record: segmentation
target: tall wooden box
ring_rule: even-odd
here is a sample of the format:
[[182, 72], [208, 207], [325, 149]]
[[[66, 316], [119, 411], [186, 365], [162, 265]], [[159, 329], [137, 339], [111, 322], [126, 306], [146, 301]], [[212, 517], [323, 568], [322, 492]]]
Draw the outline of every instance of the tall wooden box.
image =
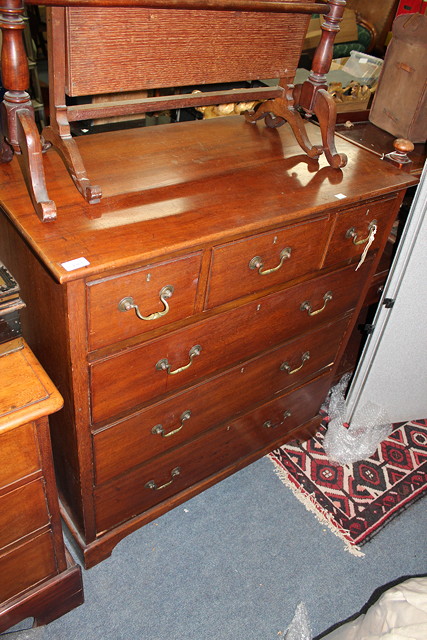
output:
[[392, 30], [393, 36], [385, 57], [382, 70], [370, 113], [369, 120], [375, 125], [397, 137], [407, 138], [414, 143], [425, 142], [427, 135], [427, 16], [419, 14], [400, 15], [394, 22]]

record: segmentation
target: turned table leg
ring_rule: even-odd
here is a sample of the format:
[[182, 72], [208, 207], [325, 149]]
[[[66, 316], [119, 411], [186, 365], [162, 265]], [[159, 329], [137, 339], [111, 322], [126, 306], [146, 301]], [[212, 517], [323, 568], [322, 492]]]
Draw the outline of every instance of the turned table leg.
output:
[[328, 0], [330, 9], [321, 26], [322, 32], [321, 39], [314, 56], [311, 70], [308, 78], [301, 86], [299, 90], [298, 103], [305, 111], [309, 115], [315, 114], [318, 119], [322, 136], [323, 150], [330, 165], [336, 169], [347, 165], [347, 157], [343, 154], [338, 154], [335, 148], [334, 139], [334, 132], [336, 121], [336, 106], [334, 101], [327, 91], [327, 82], [326, 75], [330, 68], [333, 55], [333, 45], [344, 11], [346, 0]]
[[35, 123], [33, 107], [28, 93], [29, 81], [28, 63], [22, 35], [24, 24], [23, 16], [24, 6], [22, 0], [0, 0], [0, 27], [2, 31], [1, 71], [3, 85], [6, 90], [1, 108], [2, 112], [2, 140], [0, 154], [1, 161], [6, 162], [11, 160], [14, 152], [19, 158], [30, 195], [37, 213], [42, 221], [50, 220], [56, 218], [56, 208], [54, 203], [48, 199], [43, 166], [40, 137]]
[[[327, 85], [326, 74], [330, 68], [333, 52], [333, 44], [341, 22], [346, 2], [345, 0], [328, 0], [329, 10], [322, 25], [322, 37], [314, 55], [312, 67], [308, 79], [301, 85], [294, 86], [290, 85], [283, 85], [283, 96], [261, 103], [256, 109], [245, 114], [246, 121], [252, 122], [264, 118], [268, 127], [277, 127], [287, 121], [291, 127], [298, 143], [308, 156], [312, 158], [318, 158], [323, 151], [328, 162], [333, 168], [341, 168], [347, 164], [347, 156], [337, 153], [334, 142], [334, 132], [336, 120], [336, 106], [332, 98], [327, 92]], [[309, 116], [315, 114], [318, 119], [322, 136], [322, 145], [312, 145], [306, 133], [304, 120], [298, 111], [299, 107]]]

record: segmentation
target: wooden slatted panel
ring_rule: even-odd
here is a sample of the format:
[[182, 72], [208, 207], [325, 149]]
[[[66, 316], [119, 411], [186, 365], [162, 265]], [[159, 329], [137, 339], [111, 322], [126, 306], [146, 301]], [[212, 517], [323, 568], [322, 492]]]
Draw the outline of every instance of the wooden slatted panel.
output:
[[86, 8], [72, 7], [66, 10], [67, 64], [66, 93], [71, 96], [129, 91], [145, 89], [284, 77], [294, 78], [309, 17], [303, 14], [282, 14], [217, 11], [148, 9]]

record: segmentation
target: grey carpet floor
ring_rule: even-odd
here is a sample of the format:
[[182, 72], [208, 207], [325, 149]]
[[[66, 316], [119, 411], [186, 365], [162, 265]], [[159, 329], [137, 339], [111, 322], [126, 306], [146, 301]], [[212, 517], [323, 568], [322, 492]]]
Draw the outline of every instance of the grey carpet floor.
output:
[[355, 557], [345, 550], [342, 541], [316, 520], [282, 483], [275, 474], [271, 461], [263, 458], [129, 536], [116, 547], [111, 557], [83, 574], [86, 603], [47, 626], [8, 633], [8, 640], [278, 640], [289, 625], [298, 602], [305, 602], [314, 636], [320, 635], [333, 625], [358, 612], [377, 590], [396, 580], [427, 573], [427, 514], [425, 497], [391, 522], [363, 548], [364, 557]]

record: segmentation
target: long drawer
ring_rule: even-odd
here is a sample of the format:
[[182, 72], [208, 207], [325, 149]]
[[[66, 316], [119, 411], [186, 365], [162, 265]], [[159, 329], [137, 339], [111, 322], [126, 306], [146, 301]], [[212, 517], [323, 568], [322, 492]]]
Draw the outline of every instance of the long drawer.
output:
[[175, 390], [264, 351], [299, 334], [316, 328], [341, 316], [356, 305], [370, 265], [368, 261], [357, 271], [351, 266], [297, 285], [213, 317], [130, 350], [94, 363], [90, 366], [91, 381], [92, 421], [96, 423], [131, 410], [136, 406]]
[[228, 371], [145, 409], [130, 417], [100, 430], [93, 435], [94, 451], [95, 483], [101, 484], [148, 460], [190, 440], [205, 431], [213, 427], [293, 386], [299, 385], [304, 380], [332, 365], [348, 319], [346, 317], [337, 322], [328, 324], [318, 330], [304, 335], [279, 348], [245, 362]]
[[289, 394], [284, 395], [248, 413], [232, 422], [228, 422], [192, 441], [159, 457], [111, 482], [96, 488], [94, 493], [97, 531], [100, 533], [146, 510], [235, 463], [240, 459], [267, 446], [282, 437], [286, 439], [292, 431], [315, 416], [329, 388], [330, 376], [326, 374]]

